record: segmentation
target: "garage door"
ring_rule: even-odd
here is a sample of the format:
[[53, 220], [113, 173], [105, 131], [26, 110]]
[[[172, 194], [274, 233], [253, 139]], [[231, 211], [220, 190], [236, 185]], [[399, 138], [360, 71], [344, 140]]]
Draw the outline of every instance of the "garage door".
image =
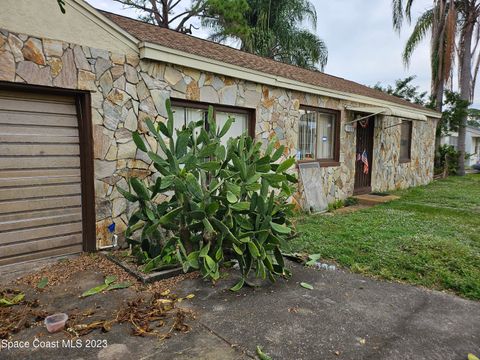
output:
[[74, 98], [0, 91], [0, 265], [36, 259], [56, 255], [62, 255], [80, 252], [82, 248], [81, 173], [80, 166], [80, 152], [78, 122]]

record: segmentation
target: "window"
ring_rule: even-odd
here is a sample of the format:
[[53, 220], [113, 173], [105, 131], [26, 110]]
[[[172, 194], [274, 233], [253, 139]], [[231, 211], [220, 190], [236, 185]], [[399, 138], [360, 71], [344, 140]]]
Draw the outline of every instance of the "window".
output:
[[229, 112], [221, 111], [215, 111], [215, 118], [217, 127], [221, 129], [227, 121], [229, 117], [233, 117], [235, 120], [226, 135], [221, 140], [223, 145], [227, 145], [226, 144], [229, 138], [233, 138], [239, 136], [243, 134], [248, 133], [248, 114], [242, 113]]
[[[245, 133], [249, 133], [253, 126], [249, 123], [253, 122], [253, 116], [252, 111], [246, 109], [221, 106], [214, 106], [214, 116], [217, 126], [221, 129], [229, 117], [233, 117], [235, 121], [225, 136], [222, 140], [222, 144], [226, 145], [228, 139]], [[174, 128], [178, 130], [190, 123], [189, 122], [202, 120], [206, 122], [208, 111], [208, 104], [183, 101], [172, 101], [172, 109], [174, 112]]]
[[297, 159], [301, 161], [318, 161], [326, 165], [337, 165], [339, 160], [339, 127], [340, 119], [338, 111], [303, 107], [300, 110], [300, 116], [298, 134], [299, 132]]
[[458, 137], [454, 136], [449, 136], [449, 145], [453, 146], [456, 151], [458, 148]]
[[412, 132], [412, 125], [413, 125], [412, 121], [403, 120], [401, 124], [400, 150], [400, 162], [409, 162], [411, 159], [411, 154]]

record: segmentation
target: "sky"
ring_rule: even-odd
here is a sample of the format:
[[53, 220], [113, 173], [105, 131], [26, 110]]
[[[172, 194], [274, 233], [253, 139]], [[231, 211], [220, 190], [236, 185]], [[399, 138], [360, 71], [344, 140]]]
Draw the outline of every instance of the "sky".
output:
[[[311, 0], [317, 10], [318, 20], [316, 32], [327, 44], [329, 55], [328, 63], [325, 69], [326, 73], [348, 79], [365, 85], [372, 86], [379, 82], [384, 85], [393, 84], [396, 79], [404, 78], [410, 75], [417, 75], [414, 84], [419, 86], [422, 91], [430, 91], [429, 42], [427, 38], [414, 53], [410, 66], [406, 68], [403, 64], [401, 54], [412, 27], [406, 25], [400, 34], [393, 30], [391, 16], [391, 0]], [[91, 5], [104, 10], [132, 17], [138, 17], [133, 9], [123, 9], [122, 5], [111, 0], [87, 0]], [[433, 2], [429, 0], [417, 0], [412, 11], [413, 20]], [[195, 36], [206, 38], [208, 34], [207, 30], [201, 29], [194, 32]], [[480, 99], [477, 95], [474, 102], [475, 107], [480, 106]], [[190, 0], [182, 0], [188, 5]]]

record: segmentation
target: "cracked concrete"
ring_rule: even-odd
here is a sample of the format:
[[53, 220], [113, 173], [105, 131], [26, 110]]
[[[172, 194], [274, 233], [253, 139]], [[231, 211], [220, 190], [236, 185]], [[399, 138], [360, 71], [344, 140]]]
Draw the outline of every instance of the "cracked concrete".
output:
[[[199, 280], [184, 282], [184, 290], [196, 293], [195, 309], [203, 315], [198, 319], [212, 330], [250, 355], [254, 355], [255, 348], [258, 344], [274, 359], [413, 359], [465, 359], [468, 352], [480, 354], [480, 303], [463, 299], [453, 295], [397, 283], [378, 281], [344, 271], [321, 271], [303, 268], [298, 265], [292, 265], [294, 274], [291, 280], [256, 289], [245, 289], [236, 295], [228, 291], [226, 286], [234, 283], [234, 279], [230, 279], [220, 288], [212, 289], [199, 284]], [[314, 290], [308, 290], [298, 286], [301, 281], [314, 285]]]

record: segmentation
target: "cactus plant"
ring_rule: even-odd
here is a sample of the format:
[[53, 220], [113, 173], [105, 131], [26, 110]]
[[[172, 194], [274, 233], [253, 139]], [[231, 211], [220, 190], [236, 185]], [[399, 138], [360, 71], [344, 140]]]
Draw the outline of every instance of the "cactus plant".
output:
[[[220, 267], [224, 262], [236, 259], [241, 270], [242, 278], [231, 290], [239, 290], [251, 275], [274, 281], [276, 277], [287, 275], [280, 249], [291, 232], [289, 217], [294, 207], [286, 200], [291, 196], [296, 177], [287, 172], [296, 161], [291, 157], [278, 163], [284, 153], [284, 146], [275, 148], [273, 140], [262, 152], [262, 144], [245, 135], [229, 139], [225, 147], [220, 140], [225, 137], [234, 120], [230, 117], [222, 128], [217, 128], [213, 115], [213, 107], [209, 108], [207, 121], [192, 122], [179, 130], [175, 130], [170, 100], [166, 100], [166, 105], [168, 116], [166, 123], [145, 120], [149, 130], [158, 143], [159, 152], [151, 152], [140, 134], [135, 131], [132, 136], [138, 149], [148, 154], [158, 173], [150, 180], [129, 179], [129, 190], [118, 188], [119, 192], [130, 202], [136, 203], [137, 209], [130, 217], [126, 234], [127, 240], [136, 246], [146, 261], [145, 270], [149, 271], [157, 267], [172, 248], [178, 261], [185, 271], [198, 268], [204, 276], [216, 280], [220, 278]], [[159, 193], [168, 195], [166, 201], [158, 201]]]

